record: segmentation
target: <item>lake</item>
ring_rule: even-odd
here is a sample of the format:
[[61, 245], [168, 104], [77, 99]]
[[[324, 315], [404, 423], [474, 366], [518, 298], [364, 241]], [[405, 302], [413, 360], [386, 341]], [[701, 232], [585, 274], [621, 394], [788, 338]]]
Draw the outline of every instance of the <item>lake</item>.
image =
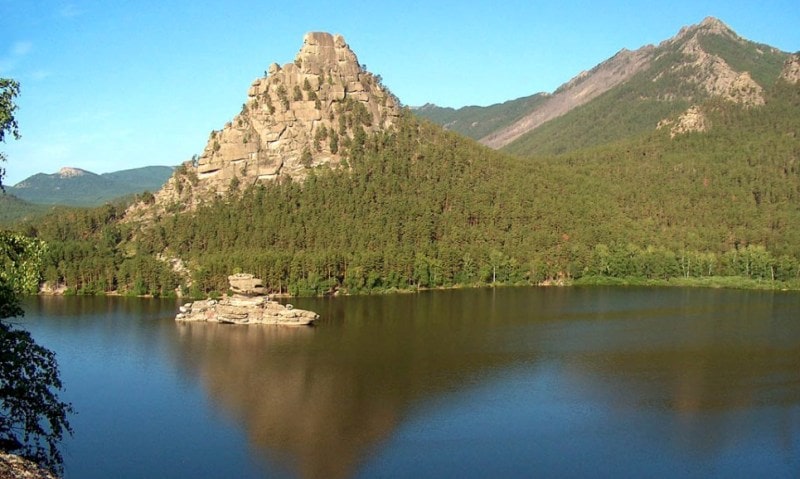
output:
[[78, 414], [70, 419], [76, 433], [64, 443], [66, 478], [169, 478], [578, 477], [797, 477], [800, 472], [800, 293], [703, 289], [574, 287], [570, 288], [514, 288], [455, 290], [381, 296], [293, 299], [295, 306], [319, 312], [322, 318], [314, 328], [175, 323], [177, 301], [131, 298], [39, 297], [25, 301], [26, 317], [16, 322], [30, 330], [37, 341], [56, 352], [66, 389], [61, 398], [72, 402]]

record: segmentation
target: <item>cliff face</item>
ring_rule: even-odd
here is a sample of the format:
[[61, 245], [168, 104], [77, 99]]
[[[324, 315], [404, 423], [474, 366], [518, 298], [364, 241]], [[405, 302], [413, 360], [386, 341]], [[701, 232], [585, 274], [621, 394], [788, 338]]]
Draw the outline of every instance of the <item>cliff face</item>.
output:
[[163, 206], [178, 204], [189, 208], [215, 194], [221, 194], [260, 181], [271, 181], [281, 178], [304, 179], [310, 169], [321, 165], [338, 166], [343, 149], [360, 134], [390, 128], [400, 111], [398, 100], [382, 85], [379, 77], [364, 70], [342, 36], [316, 32], [306, 34], [303, 45], [293, 62], [282, 66], [273, 63], [263, 77], [255, 80], [250, 87], [241, 111], [220, 130], [212, 131], [203, 153], [194, 161], [183, 165], [155, 197], [156, 204]]

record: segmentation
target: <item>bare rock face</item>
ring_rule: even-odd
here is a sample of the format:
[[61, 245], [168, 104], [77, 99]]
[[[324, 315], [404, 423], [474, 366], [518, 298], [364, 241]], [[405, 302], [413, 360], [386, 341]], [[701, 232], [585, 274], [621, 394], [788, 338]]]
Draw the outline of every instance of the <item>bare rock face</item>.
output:
[[261, 295], [265, 294], [265, 290], [263, 286], [263, 282], [260, 278], [255, 278], [254, 275], [245, 273], [238, 273], [228, 277], [228, 279], [231, 291], [236, 294], [251, 296]]
[[585, 104], [626, 81], [649, 66], [652, 60], [654, 47], [646, 46], [636, 51], [622, 50], [608, 60], [598, 65], [590, 71], [582, 72], [554, 92], [543, 105], [509, 126], [481, 138], [480, 142], [492, 148], [501, 148], [524, 134], [540, 126], [553, 119], [563, 115], [575, 108]]
[[720, 57], [706, 52], [701, 46], [696, 36], [688, 40], [683, 46], [682, 51], [691, 61], [684, 64], [682, 68], [694, 71], [689, 80], [701, 86], [709, 95], [723, 98], [727, 100], [747, 106], [756, 106], [764, 104], [764, 95], [763, 88], [753, 80], [748, 72], [736, 72]]
[[710, 123], [701, 109], [697, 106], [693, 106], [678, 117], [676, 121], [668, 120], [664, 120], [659, 123], [657, 127], [659, 129], [666, 127], [670, 127], [670, 137], [673, 138], [678, 135], [691, 132], [706, 132], [710, 127]]
[[49, 471], [28, 460], [18, 456], [0, 451], [0, 478], [7, 479], [57, 479], [56, 475]]
[[210, 299], [187, 303], [180, 307], [179, 312], [176, 317], [176, 321], [211, 322], [234, 324], [264, 324], [297, 326], [310, 325], [320, 317], [312, 311], [296, 309], [289, 305], [285, 306], [275, 301], [271, 301], [263, 294], [264, 290], [261, 279], [255, 277], [251, 274], [244, 274], [240, 273], [228, 277], [230, 288], [234, 295], [218, 300]]
[[268, 300], [265, 296], [253, 297], [234, 295], [218, 300], [212, 299], [197, 301], [183, 305], [176, 317], [176, 321], [212, 322], [230, 324], [256, 324], [294, 326], [304, 326], [313, 324], [319, 317], [315, 312], [298, 309]]
[[780, 75], [780, 79], [792, 84], [800, 83], [800, 54], [795, 54], [790, 57], [784, 64], [784, 66]]
[[364, 70], [342, 36], [316, 32], [306, 34], [303, 45], [293, 62], [282, 66], [273, 63], [263, 77], [255, 80], [250, 87], [241, 111], [220, 130], [212, 131], [202, 154], [193, 162], [184, 163], [154, 199], [158, 206], [180, 205], [181, 209], [191, 208], [210, 195], [222, 195], [256, 182], [289, 177], [295, 180], [303, 180], [310, 169], [323, 165], [334, 167], [340, 164], [342, 152], [360, 129], [366, 133], [389, 128], [400, 113], [399, 101], [381, 84], [380, 78]]

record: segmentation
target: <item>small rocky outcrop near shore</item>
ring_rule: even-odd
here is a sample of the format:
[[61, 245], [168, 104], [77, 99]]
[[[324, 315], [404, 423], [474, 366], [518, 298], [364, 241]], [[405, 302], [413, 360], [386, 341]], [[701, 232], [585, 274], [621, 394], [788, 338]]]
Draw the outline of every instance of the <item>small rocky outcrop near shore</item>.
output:
[[319, 318], [318, 314], [310, 311], [293, 308], [291, 304], [283, 305], [270, 299], [265, 295], [261, 280], [250, 274], [237, 274], [228, 277], [232, 295], [219, 300], [211, 299], [197, 301], [183, 305], [176, 317], [176, 321], [213, 322], [232, 324], [263, 324], [297, 326], [310, 325]]
[[51, 472], [28, 460], [16, 455], [10, 454], [0, 451], [0, 479], [57, 479], [57, 476]]

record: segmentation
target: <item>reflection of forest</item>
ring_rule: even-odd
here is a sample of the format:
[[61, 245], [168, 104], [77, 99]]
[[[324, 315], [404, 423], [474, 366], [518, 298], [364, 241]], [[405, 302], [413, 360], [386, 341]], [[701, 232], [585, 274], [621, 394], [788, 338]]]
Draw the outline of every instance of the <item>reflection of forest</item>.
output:
[[[577, 327], [568, 327], [546, 341], [562, 341], [565, 336], [582, 344], [580, 353], [565, 357], [569, 381], [594, 394], [618, 410], [638, 409], [665, 412], [671, 417], [670, 439], [677, 445], [699, 453], [718, 450], [743, 437], [768, 436], [779, 439], [788, 454], [800, 439], [800, 322], [796, 321], [797, 303], [781, 303], [781, 296], [766, 292], [716, 292], [692, 291], [676, 303], [654, 309], [635, 310], [628, 319], [608, 324], [602, 329], [592, 328], [591, 335]], [[758, 424], [742, 424], [741, 417], [758, 417]], [[695, 297], [705, 297], [702, 303]]]
[[[763, 438], [781, 442], [788, 453], [795, 451], [800, 432], [800, 326], [796, 319], [797, 301], [784, 307], [769, 293], [655, 290], [626, 292], [622, 289], [526, 289], [445, 291], [427, 294], [300, 301], [299, 307], [316, 310], [323, 318], [318, 327], [301, 329], [193, 324], [176, 325], [176, 356], [185, 370], [202, 378], [213, 400], [242, 424], [261, 453], [293, 468], [301, 477], [348, 477], [389, 436], [411, 410], [423, 402], [492, 378], [498, 369], [521, 364], [534, 376], [540, 364], [557, 365], [560, 377], [548, 394], [570, 396], [611, 406], [624, 424], [632, 411], [644, 411], [649, 420], [636, 426], [678, 446], [699, 453], [719, 451], [732, 441]], [[514, 406], [537, 408], [535, 396], [529, 403]]]
[[[388, 437], [415, 402], [448, 390], [488, 369], [510, 362], [511, 356], [482, 351], [480, 344], [487, 340], [487, 317], [468, 314], [471, 300], [450, 303], [441, 295], [406, 295], [392, 298], [348, 298], [346, 310], [317, 309], [325, 319], [315, 328], [254, 327], [191, 323], [176, 325], [179, 362], [185, 369], [202, 377], [212, 399], [244, 425], [252, 443], [270, 458], [289, 465], [305, 478], [334, 478], [352, 476], [359, 464], [380, 442]], [[339, 308], [343, 301], [327, 304], [331, 308]]]

